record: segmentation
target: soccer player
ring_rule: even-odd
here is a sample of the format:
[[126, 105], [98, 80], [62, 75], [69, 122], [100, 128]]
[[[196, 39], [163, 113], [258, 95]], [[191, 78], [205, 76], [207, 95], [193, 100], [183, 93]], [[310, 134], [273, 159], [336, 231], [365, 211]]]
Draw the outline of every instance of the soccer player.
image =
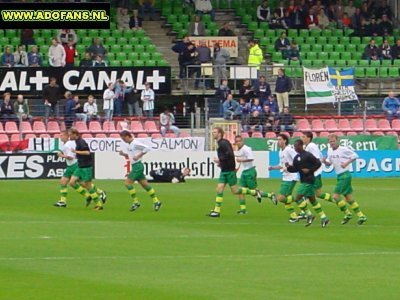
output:
[[212, 132], [213, 138], [217, 141], [218, 145], [217, 154], [218, 158], [214, 158], [214, 162], [221, 168], [221, 171], [219, 179], [216, 190], [217, 193], [215, 207], [207, 216], [212, 217], [220, 217], [220, 212], [223, 200], [223, 192], [227, 183], [229, 185], [233, 194], [248, 194], [253, 196], [262, 197], [261, 192], [257, 192], [255, 189], [251, 189], [243, 187], [237, 187], [236, 166], [234, 152], [231, 143], [227, 140], [223, 138], [224, 132], [222, 128], [216, 126]]
[[130, 211], [136, 211], [141, 205], [138, 198], [136, 194], [136, 190], [133, 185], [135, 181], [138, 181], [141, 186], [149, 194], [153, 201], [153, 207], [154, 211], [159, 211], [162, 204], [156, 195], [155, 191], [149, 184], [144, 174], [144, 166], [141, 159], [150, 149], [145, 145], [135, 139], [129, 131], [124, 130], [120, 134], [121, 139], [128, 144], [127, 153], [120, 151], [119, 154], [127, 159], [131, 160], [132, 167], [131, 171], [125, 181], [125, 185], [133, 201]]
[[[324, 227], [328, 226], [329, 220], [322, 209], [322, 208], [315, 197], [315, 192], [314, 188], [315, 180], [314, 172], [321, 167], [321, 161], [314, 156], [310, 153], [304, 150], [304, 144], [302, 140], [296, 140], [294, 144], [294, 148], [297, 153], [293, 160], [293, 165], [286, 164], [286, 170], [293, 173], [297, 171], [300, 175], [300, 185], [297, 191], [296, 202], [303, 198], [303, 197], [308, 198], [316, 213], [320, 214], [321, 222], [321, 226]], [[307, 213], [306, 220], [306, 226], [310, 226], [315, 218], [307, 208], [305, 205], [303, 210]]]
[[[351, 163], [357, 159], [358, 155], [348, 147], [339, 146], [339, 140], [337, 135], [331, 134], [328, 138], [329, 143], [331, 147], [328, 151], [327, 158], [322, 161], [327, 165], [333, 165], [337, 176], [337, 183], [334, 189], [333, 199], [338, 202], [342, 194], [345, 198], [346, 202], [350, 205], [351, 209], [356, 213], [359, 219], [357, 223], [361, 225], [367, 221], [367, 217], [363, 213], [360, 208], [357, 202], [352, 197], [353, 190], [351, 182], [352, 177], [350, 173], [350, 167]], [[349, 222], [352, 218], [352, 214], [348, 212], [345, 216], [341, 224], [345, 224]]]
[[103, 202], [99, 197], [97, 193], [97, 189], [93, 183], [93, 158], [90, 152], [89, 146], [86, 142], [81, 136], [78, 130], [72, 127], [69, 131], [69, 136], [71, 140], [75, 141], [76, 145], [76, 148], [71, 150], [76, 155], [78, 163], [78, 168], [76, 168], [70, 180], [70, 184], [76, 191], [80, 193], [84, 193], [84, 189], [88, 190], [90, 197], [90, 201], [94, 201], [95, 205], [94, 210], [103, 210]]
[[[243, 169], [240, 180], [240, 187], [252, 189], [257, 189], [257, 173], [256, 169], [254, 165], [254, 155], [252, 149], [248, 146], [244, 145], [244, 142], [242, 137], [238, 135], [235, 138], [235, 144], [238, 148], [236, 155], [236, 161], [242, 165]], [[247, 214], [245, 198], [244, 194], [239, 194], [239, 200], [240, 210], [236, 213], [241, 214]], [[273, 193], [267, 193], [259, 191], [261, 197], [265, 197], [271, 199], [272, 203], [276, 205], [277, 201], [276, 195]], [[261, 198], [256, 198], [260, 201], [261, 201]]]
[[[280, 151], [279, 156], [280, 160], [279, 165], [275, 166], [270, 166], [268, 170], [280, 170], [282, 174], [282, 179], [279, 194], [277, 200], [285, 205], [285, 209], [289, 212], [289, 222], [294, 223], [299, 221], [300, 217], [295, 211], [293, 204], [293, 198], [292, 193], [298, 179], [297, 174], [288, 172], [286, 169], [286, 164], [293, 165], [293, 159], [297, 154], [293, 148], [289, 146], [289, 137], [285, 134], [279, 134], [277, 138]], [[297, 205], [302, 209], [306, 208], [307, 204], [305, 200], [302, 198], [298, 200]]]
[[[62, 151], [58, 152], [58, 156], [66, 159], [67, 166], [61, 179], [60, 180], [60, 200], [53, 206], [60, 207], [67, 207], [67, 196], [68, 192], [67, 187], [71, 177], [76, 169], [78, 168], [78, 163], [76, 158], [76, 154], [72, 150], [76, 149], [76, 144], [74, 140], [70, 140], [68, 130], [61, 132], [60, 136], [60, 140], [63, 142]], [[91, 201], [90, 195], [86, 189], [82, 189], [79, 193], [86, 197], [86, 205], [88, 206]], [[97, 193], [100, 197], [101, 201], [104, 203], [107, 197], [105, 192], [97, 188]]]
[[153, 178], [152, 182], [169, 182], [176, 183], [185, 182], [185, 177], [190, 175], [191, 170], [188, 168], [184, 168], [183, 170], [177, 169], [162, 168], [157, 170], [152, 170], [149, 175]]
[[[343, 200], [334, 201], [334, 199], [331, 194], [322, 192], [323, 185], [321, 176], [322, 172], [322, 166], [314, 173], [315, 181], [314, 185], [316, 197], [327, 201], [335, 203], [342, 212], [346, 215], [351, 214], [347, 206], [345, 201]], [[322, 153], [319, 148], [316, 144], [312, 142], [313, 138], [313, 133], [309, 131], [303, 133], [303, 135], [301, 138], [304, 143], [306, 151], [312, 153], [318, 160], [322, 161], [323, 157]]]

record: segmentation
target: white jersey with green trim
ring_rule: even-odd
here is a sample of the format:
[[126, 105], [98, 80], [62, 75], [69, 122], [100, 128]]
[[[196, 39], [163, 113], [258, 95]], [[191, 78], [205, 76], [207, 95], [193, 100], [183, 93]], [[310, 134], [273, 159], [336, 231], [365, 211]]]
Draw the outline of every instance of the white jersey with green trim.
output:
[[145, 153], [144, 154], [150, 151], [150, 148], [146, 145], [135, 139], [130, 143], [128, 145], [127, 149], [127, 153], [132, 164], [133, 164], [137, 163], [141, 161], [141, 158], [135, 160], [134, 157], [141, 153]]
[[335, 150], [329, 147], [326, 161], [334, 166], [335, 171], [337, 175], [339, 175], [347, 171], [350, 171], [350, 164], [345, 168], [344, 169], [341, 165], [346, 162], [352, 159], [355, 159], [359, 157], [358, 154], [349, 148], [344, 146], [340, 146], [336, 149]]
[[68, 167], [77, 163], [76, 153], [75, 153], [71, 151], [76, 149], [76, 144], [74, 140], [70, 140], [63, 144], [61, 151], [62, 149], [63, 154], [69, 157], [74, 158], [72, 160], [66, 159], [66, 163]]
[[[314, 155], [317, 159], [321, 160], [323, 157], [322, 153], [319, 148], [318, 145], [312, 142], [311, 142], [305, 147], [305, 151], [309, 152]], [[321, 167], [317, 170], [314, 172], [314, 176], [318, 176], [318, 175], [322, 174], [322, 170], [323, 168], [321, 164]]]
[[243, 159], [250, 160], [252, 161], [246, 162], [241, 162], [242, 166], [243, 166], [243, 170], [247, 170], [253, 168], [254, 166], [254, 155], [252, 150], [249, 146], [245, 145], [244, 145], [236, 152], [236, 156], [241, 158]]
[[[292, 147], [288, 146], [287, 145], [284, 149], [279, 152], [280, 164], [281, 167], [285, 167], [287, 162], [289, 165], [293, 165], [293, 160], [297, 153]], [[296, 173], [291, 173], [287, 171], [285, 171], [281, 169], [282, 176], [282, 180], [285, 181], [297, 181], [298, 179], [298, 174]]]

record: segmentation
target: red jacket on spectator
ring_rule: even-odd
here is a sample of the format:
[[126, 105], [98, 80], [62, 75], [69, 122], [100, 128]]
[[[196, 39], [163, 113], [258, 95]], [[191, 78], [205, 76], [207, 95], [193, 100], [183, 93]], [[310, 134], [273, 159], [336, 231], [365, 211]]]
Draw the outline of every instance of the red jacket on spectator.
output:
[[65, 45], [64, 47], [66, 55], [66, 64], [74, 64], [74, 60], [76, 55], [76, 51], [74, 46]]
[[314, 15], [307, 15], [305, 19], [305, 21], [307, 28], [311, 28], [310, 27], [310, 24], [312, 28], [313, 27], [312, 25], [318, 26], [318, 19], [317, 15], [313, 14]]

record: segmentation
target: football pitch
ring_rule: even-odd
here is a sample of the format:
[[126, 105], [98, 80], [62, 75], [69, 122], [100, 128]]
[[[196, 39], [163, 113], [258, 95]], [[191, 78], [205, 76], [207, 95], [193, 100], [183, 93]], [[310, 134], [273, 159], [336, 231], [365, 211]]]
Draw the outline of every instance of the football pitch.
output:
[[[52, 206], [58, 199], [59, 181], [1, 181], [0, 226], [0, 300], [42, 299], [189, 299], [398, 299], [400, 252], [400, 215], [399, 178], [383, 179], [353, 179], [354, 196], [369, 219], [365, 225], [357, 226], [355, 216], [348, 225], [340, 225], [343, 216], [334, 204], [319, 200], [332, 222], [325, 228], [321, 228], [318, 219], [308, 228], [304, 228], [304, 221], [294, 224], [288, 223], [288, 215], [281, 203], [276, 207], [267, 199], [260, 204], [252, 197], [247, 197], [248, 215], [237, 215], [238, 199], [226, 190], [221, 217], [213, 219], [205, 216], [214, 206], [216, 180], [190, 180], [183, 184], [153, 184], [163, 204], [159, 212], [153, 212], [151, 200], [144, 191], [137, 187], [142, 206], [137, 212], [129, 212], [131, 201], [121, 181], [97, 181], [97, 185], [108, 192], [108, 199], [103, 212], [85, 208], [84, 200], [69, 188], [68, 208], [57, 208]], [[259, 180], [260, 187], [266, 191], [278, 191], [279, 180]], [[324, 189], [332, 192], [334, 180], [324, 179]]]

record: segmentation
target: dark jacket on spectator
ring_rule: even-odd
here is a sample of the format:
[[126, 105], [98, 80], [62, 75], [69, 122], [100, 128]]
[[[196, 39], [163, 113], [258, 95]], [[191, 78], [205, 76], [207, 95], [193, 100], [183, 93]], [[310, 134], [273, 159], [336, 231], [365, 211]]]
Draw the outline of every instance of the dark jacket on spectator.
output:
[[46, 100], [46, 99], [52, 104], [53, 108], [58, 102], [61, 97], [60, 90], [58, 85], [56, 85], [53, 87], [49, 85], [46, 85], [43, 90], [43, 99]]
[[379, 58], [380, 53], [379, 49], [375, 44], [372, 48], [370, 45], [365, 46], [364, 57], [366, 59], [370, 58], [374, 56], [378, 56]]
[[142, 20], [141, 18], [137, 18], [135, 21], [135, 19], [132, 15], [131, 19], [130, 17], [129, 26], [131, 29], [137, 27], [141, 28], [142, 26]]
[[284, 75], [280, 77], [279, 76], [277, 77], [276, 82], [275, 92], [277, 93], [281, 93], [290, 92], [292, 88], [292, 83], [290, 78], [285, 75]]
[[93, 60], [89, 59], [82, 59], [80, 62], [79, 66], [82, 67], [92, 67], [93, 65]]

